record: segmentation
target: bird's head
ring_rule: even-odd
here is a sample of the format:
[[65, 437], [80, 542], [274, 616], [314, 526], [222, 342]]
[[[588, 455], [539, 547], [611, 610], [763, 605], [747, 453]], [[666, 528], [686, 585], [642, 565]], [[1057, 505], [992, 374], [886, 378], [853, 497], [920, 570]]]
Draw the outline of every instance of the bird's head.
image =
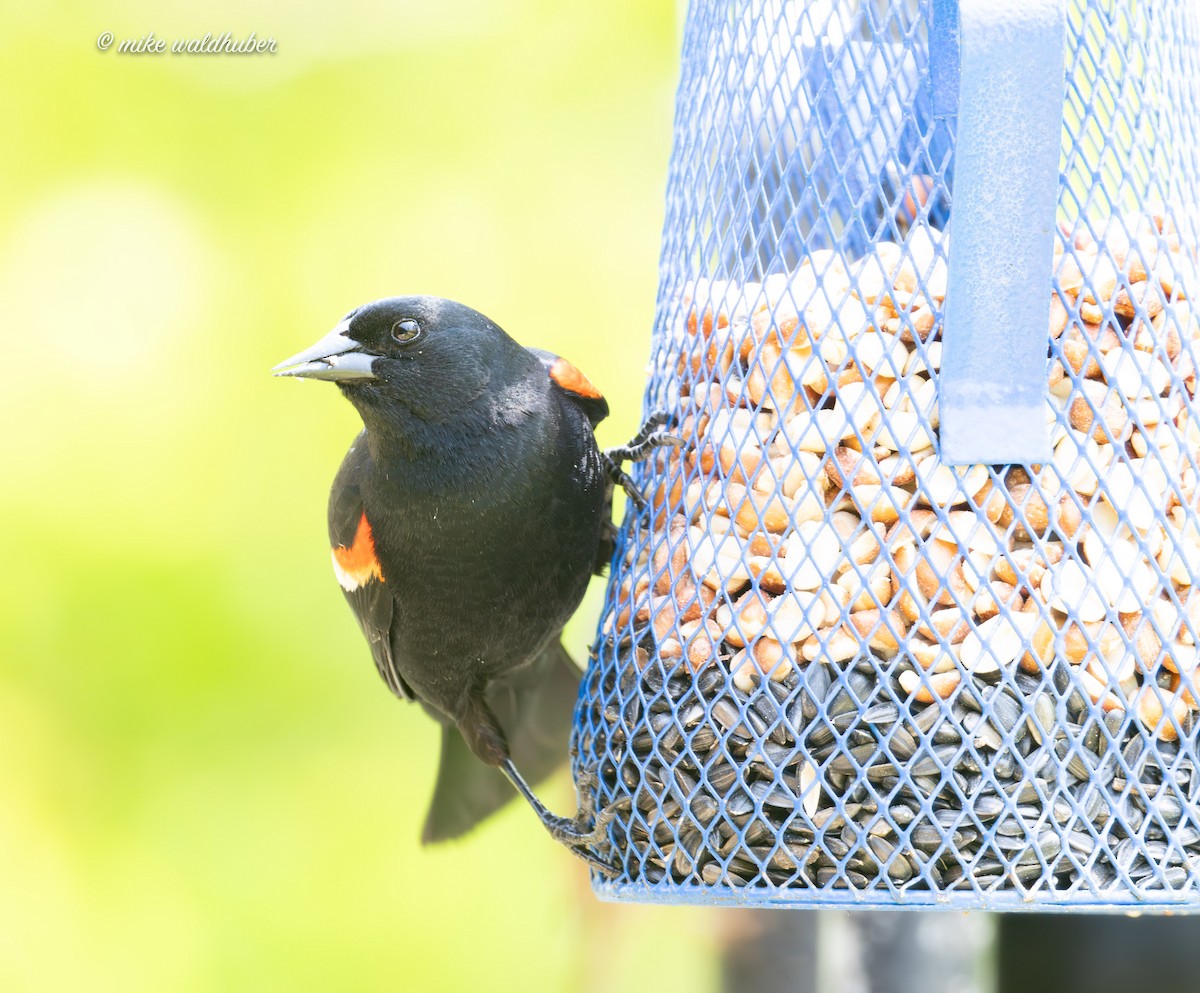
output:
[[385, 413], [388, 420], [414, 415], [424, 421], [440, 421], [475, 402], [495, 379], [501, 383], [531, 361], [529, 354], [484, 315], [460, 304], [436, 297], [412, 296], [381, 299], [352, 310], [321, 341], [276, 366], [275, 375], [334, 381], [368, 422]]

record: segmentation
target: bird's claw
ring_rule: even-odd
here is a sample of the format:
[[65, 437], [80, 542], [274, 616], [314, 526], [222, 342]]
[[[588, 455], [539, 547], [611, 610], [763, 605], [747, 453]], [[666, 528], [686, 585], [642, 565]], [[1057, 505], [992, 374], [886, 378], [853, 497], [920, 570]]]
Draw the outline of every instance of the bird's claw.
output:
[[631, 797], [621, 797], [598, 812], [596, 810], [596, 793], [598, 779], [594, 771], [582, 771], [578, 780], [579, 799], [578, 810], [574, 818], [556, 818], [547, 825], [553, 837], [591, 867], [608, 878], [614, 878], [623, 871], [619, 864], [605, 860], [590, 849], [611, 848], [607, 835], [608, 827], [620, 812], [631, 805]]
[[669, 446], [680, 447], [685, 443], [682, 438], [662, 430], [671, 418], [666, 411], [658, 410], [649, 415], [637, 433], [627, 444], [605, 450], [602, 455], [610, 481], [622, 488], [640, 512], [646, 505], [646, 497], [623, 468], [625, 462], [639, 462], [649, 457], [657, 448]]
[[621, 467], [620, 462], [609, 460], [608, 453], [604, 453], [608, 476], [613, 483], [623, 489], [629, 499], [639, 511], [645, 510], [647, 502], [642, 491], [632, 479]]

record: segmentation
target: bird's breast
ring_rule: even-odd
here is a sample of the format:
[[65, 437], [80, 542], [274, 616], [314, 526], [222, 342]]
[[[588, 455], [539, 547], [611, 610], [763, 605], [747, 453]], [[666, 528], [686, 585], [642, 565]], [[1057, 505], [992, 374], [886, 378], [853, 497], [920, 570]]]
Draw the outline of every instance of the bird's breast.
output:
[[481, 667], [490, 676], [525, 663], [562, 629], [587, 589], [602, 532], [605, 485], [598, 454], [571, 453], [573, 461], [558, 461], [551, 472], [529, 459], [487, 464], [453, 486], [428, 487], [425, 476], [406, 482], [402, 467], [390, 477], [399, 484], [372, 495], [372, 502], [386, 502], [387, 512], [371, 514], [377, 556], [397, 606], [395, 645], [398, 658], [443, 659], [447, 666], [469, 664]]

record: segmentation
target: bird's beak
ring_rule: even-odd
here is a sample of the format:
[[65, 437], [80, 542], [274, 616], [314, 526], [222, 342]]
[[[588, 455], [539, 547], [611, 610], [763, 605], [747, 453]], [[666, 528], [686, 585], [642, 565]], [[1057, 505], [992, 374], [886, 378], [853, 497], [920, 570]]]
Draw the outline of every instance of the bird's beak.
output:
[[362, 351], [359, 343], [348, 336], [348, 323], [344, 321], [314, 345], [279, 364], [273, 369], [274, 375], [332, 381], [369, 380], [377, 378], [372, 370], [372, 363], [377, 356]]

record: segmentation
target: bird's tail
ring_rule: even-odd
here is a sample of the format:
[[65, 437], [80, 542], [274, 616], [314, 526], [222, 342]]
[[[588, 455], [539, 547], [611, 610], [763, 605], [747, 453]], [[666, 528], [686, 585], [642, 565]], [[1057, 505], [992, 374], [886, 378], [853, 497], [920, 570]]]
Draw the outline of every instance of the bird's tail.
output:
[[[505, 732], [513, 762], [530, 784], [543, 780], [567, 758], [570, 729], [581, 673], [559, 641], [553, 642], [534, 662], [509, 678], [494, 681], [488, 691], [487, 702]], [[441, 753], [436, 785], [422, 834], [422, 843], [432, 843], [461, 836], [517, 795], [503, 773], [476, 758], [457, 729], [453, 725], [443, 727]]]

